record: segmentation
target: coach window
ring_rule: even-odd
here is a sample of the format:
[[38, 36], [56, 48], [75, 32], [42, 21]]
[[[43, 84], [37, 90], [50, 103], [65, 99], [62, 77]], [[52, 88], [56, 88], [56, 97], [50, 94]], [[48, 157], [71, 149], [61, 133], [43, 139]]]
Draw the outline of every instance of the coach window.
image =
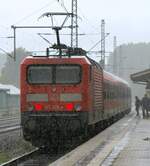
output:
[[115, 89], [116, 89], [116, 99], [118, 99], [118, 90], [117, 85]]
[[119, 99], [121, 99], [121, 91], [120, 84], [118, 89], [119, 91]]
[[125, 92], [123, 87], [122, 90], [122, 96], [123, 100], [124, 98], [125, 93], [123, 92]]
[[108, 82], [108, 100], [110, 100], [110, 84]]
[[111, 85], [109, 83], [109, 99], [111, 99]]
[[122, 99], [122, 95], [121, 86], [120, 89], [120, 99]]
[[114, 98], [117, 99], [117, 89], [115, 85], [114, 88]]
[[104, 100], [106, 100], [106, 91], [104, 89], [103, 94]]
[[123, 97], [123, 92], [120, 86], [120, 90], [121, 100]]
[[122, 87], [122, 100], [124, 97], [124, 89]]
[[120, 95], [119, 92], [119, 87], [117, 85], [117, 98], [118, 100], [120, 96], [118, 95]]
[[89, 76], [91, 82], [92, 79], [92, 66], [90, 65], [89, 72]]
[[111, 88], [111, 99], [114, 99], [114, 85], [112, 85]]
[[110, 85], [106, 84], [106, 99], [109, 100], [109, 86]]
[[104, 82], [103, 87], [104, 87], [103, 94], [104, 100], [106, 100], [107, 96], [107, 95], [106, 82]]
[[107, 100], [108, 96], [108, 87], [106, 82], [104, 83], [105, 95], [105, 100]]

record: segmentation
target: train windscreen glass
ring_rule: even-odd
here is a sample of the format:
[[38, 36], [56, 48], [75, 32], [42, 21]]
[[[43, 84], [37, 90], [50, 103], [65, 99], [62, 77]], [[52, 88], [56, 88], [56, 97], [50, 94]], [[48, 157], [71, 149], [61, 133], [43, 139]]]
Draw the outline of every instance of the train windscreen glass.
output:
[[43, 84], [52, 83], [52, 66], [29, 66], [28, 71], [28, 82], [32, 84]]
[[68, 65], [32, 65], [28, 67], [28, 71], [27, 74], [28, 74], [27, 78], [29, 83], [32, 84], [75, 84], [80, 83], [81, 79], [81, 67], [78, 65], [70, 65], [66, 64]]
[[74, 83], [72, 84], [77, 83], [79, 83], [81, 78], [80, 73], [80, 67], [78, 66], [71, 66], [67, 65], [67, 66], [58, 65], [57, 67], [56, 65], [56, 84], [59, 83], [57, 84], [61, 83], [59, 84], [63, 83], [61, 84], [70, 83], [68, 84]]

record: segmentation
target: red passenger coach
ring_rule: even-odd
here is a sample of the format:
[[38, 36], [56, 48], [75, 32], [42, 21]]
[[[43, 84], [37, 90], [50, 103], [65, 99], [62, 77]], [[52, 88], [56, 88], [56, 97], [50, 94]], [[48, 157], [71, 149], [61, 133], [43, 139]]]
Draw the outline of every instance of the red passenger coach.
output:
[[122, 115], [125, 113], [129, 112], [131, 106], [130, 95], [130, 88], [126, 82], [104, 71], [99, 64], [86, 56], [74, 56], [68, 57], [64, 56], [60, 57], [35, 57], [29, 56], [21, 64], [21, 122], [23, 130], [24, 138], [36, 146], [49, 145], [55, 142], [57, 137], [61, 135], [64, 137], [73, 136], [77, 134], [80, 135], [87, 132], [90, 128], [100, 127], [105, 122], [114, 119], [118, 116]]

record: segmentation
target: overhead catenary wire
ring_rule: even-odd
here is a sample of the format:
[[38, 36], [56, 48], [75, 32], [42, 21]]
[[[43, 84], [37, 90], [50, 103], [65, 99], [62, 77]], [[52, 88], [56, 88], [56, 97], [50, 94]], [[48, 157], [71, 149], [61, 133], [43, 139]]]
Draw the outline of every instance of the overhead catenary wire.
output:
[[13, 36], [0, 36], [0, 38], [9, 39], [13, 38]]
[[[81, 35], [81, 34], [84, 34], [84, 35], [89, 35], [89, 36], [91, 35], [92, 36], [93, 35], [94, 36], [94, 35], [97, 35], [96, 33], [95, 34], [94, 33], [91, 33], [91, 34], [86, 34], [84, 29], [80, 27], [79, 29], [80, 29], [80, 31], [82, 31], [80, 34], [78, 34], [79, 36], [83, 36], [83, 35]], [[61, 4], [59, 3], [63, 9], [68, 13], [68, 11], [67, 8], [66, 8], [63, 0], [61, 0], [62, 3]], [[94, 41], [90, 38], [87, 39], [90, 40], [92, 44]], [[81, 17], [78, 16], [78, 18], [80, 18], [80, 20], [82, 20]], [[59, 0], [58, 1], [59, 2]], [[78, 8], [79, 9], [79, 7]], [[85, 16], [84, 16], [85, 17]], [[73, 21], [74, 21], [74, 20]], [[75, 22], [74, 22], [75, 23]], [[99, 34], [98, 35], [99, 35]]]
[[[61, 7], [67, 12], [65, 13], [69, 13], [69, 12], [66, 7], [63, 0], [56, 0]], [[94, 36], [101, 34], [99, 33], [89, 33], [89, 34], [84, 32], [86, 31], [84, 30], [80, 27], [80, 30], [82, 30], [82, 34], [81, 32], [82, 35], [79, 36], [83, 36], [83, 33], [85, 35], [93, 36], [96, 35]], [[88, 20], [85, 16], [83, 17], [87, 20]], [[95, 42], [91, 40], [91, 43]], [[95, 27], [94, 29], [96, 29]], [[78, 6], [78, 8], [79, 8], [79, 7]], [[81, 12], [81, 9], [80, 10]], [[83, 14], [82, 13], [82, 15], [83, 15]], [[91, 25], [91, 24], [90, 23], [90, 25]], [[63, 35], [63, 34], [62, 33], [62, 35]]]
[[[81, 33], [77, 35], [82, 36], [91, 36], [100, 35], [100, 33], [94, 33], [96, 34], [92, 33]], [[39, 33], [37, 34], [46, 35], [54, 35], [56, 34], [48, 33]], [[71, 35], [69, 34], [59, 34], [62, 35]]]
[[52, 43], [48, 40], [41, 35], [43, 34], [38, 33], [38, 34], [43, 40], [52, 45]]
[[[67, 9], [64, 4], [64, 2], [65, 1], [61, 0], [61, 3], [59, 3], [63, 9], [68, 13], [69, 13]], [[59, 2], [59, 0], [57, 1]]]
[[[95, 30], [98, 31], [99, 31], [99, 28], [92, 24], [89, 20], [85, 15], [81, 9], [81, 8], [78, 7], [79, 10], [82, 16], [86, 21], [89, 26], [95, 31]], [[85, 33], [85, 35], [89, 36], [93, 36], [96, 35], [94, 36], [100, 35], [100, 31], [99, 33]], [[87, 39], [91, 41], [91, 43], [92, 43], [96, 42], [94, 41], [90, 38]], [[91, 50], [90, 48], [89, 52]], [[80, 29], [81, 29], [81, 28], [80, 27]], [[85, 31], [85, 30], [84, 29], [84, 31]], [[99, 44], [99, 43], [98, 42], [98, 44]], [[96, 44], [96, 46], [97, 46], [97, 45]]]
[[91, 47], [88, 51], [88, 52], [94, 49], [98, 44], [102, 42], [102, 40], [106, 40], [104, 39], [111, 33], [107, 33], [104, 38], [100, 40], [95, 44], [93, 44], [95, 45]]
[[[51, 4], [55, 2], [56, 2], [56, 0], [52, 0], [51, 2], [45, 5], [41, 8], [35, 11], [23, 18], [16, 22], [15, 24], [19, 23], [30, 17], [34, 15], [38, 12], [46, 7], [51, 3]], [[63, 9], [68, 13], [68, 12], [67, 8], [66, 8], [63, 0], [57, 0]], [[92, 36], [97, 35], [99, 35], [99, 33], [91, 33], [87, 34], [83, 33], [86, 35]], [[87, 20], [88, 20], [85, 16], [83, 17]]]
[[0, 25], [1, 30], [2, 29], [6, 29], [5, 30], [10, 28], [11, 27], [7, 27], [3, 25]]
[[39, 12], [45, 8], [46, 8], [56, 2], [56, 0], [50, 0], [52, 1], [46, 4], [42, 7], [36, 10], [24, 17], [19, 20], [12, 25], [14, 25], [18, 24], [24, 21], [30, 17], [31, 17]]
[[87, 22], [89, 25], [90, 26], [95, 30], [93, 31], [97, 30], [95, 31], [99, 31], [99, 27], [97, 27], [91, 23], [91, 22], [85, 15], [81, 9], [81, 8], [78, 7], [79, 10], [82, 16]]
[[13, 58], [13, 56], [9, 53], [3, 49], [1, 47], [0, 49], [1, 51], [10, 57]]

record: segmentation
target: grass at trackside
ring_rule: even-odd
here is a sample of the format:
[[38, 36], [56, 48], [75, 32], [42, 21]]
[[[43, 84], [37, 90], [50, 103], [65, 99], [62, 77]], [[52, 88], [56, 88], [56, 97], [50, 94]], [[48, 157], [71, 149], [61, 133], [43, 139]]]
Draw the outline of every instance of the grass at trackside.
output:
[[10, 147], [9, 145], [6, 149], [2, 149], [0, 152], [0, 165], [3, 163], [8, 162], [6, 161], [12, 160], [12, 159], [24, 154], [27, 152], [28, 152], [34, 149], [36, 147], [34, 147], [30, 144], [22, 139], [21, 139], [17, 140], [18, 141], [12, 143]]
[[8, 161], [9, 160], [10, 160], [9, 156], [7, 154], [0, 152], [0, 164], [1, 164]]

